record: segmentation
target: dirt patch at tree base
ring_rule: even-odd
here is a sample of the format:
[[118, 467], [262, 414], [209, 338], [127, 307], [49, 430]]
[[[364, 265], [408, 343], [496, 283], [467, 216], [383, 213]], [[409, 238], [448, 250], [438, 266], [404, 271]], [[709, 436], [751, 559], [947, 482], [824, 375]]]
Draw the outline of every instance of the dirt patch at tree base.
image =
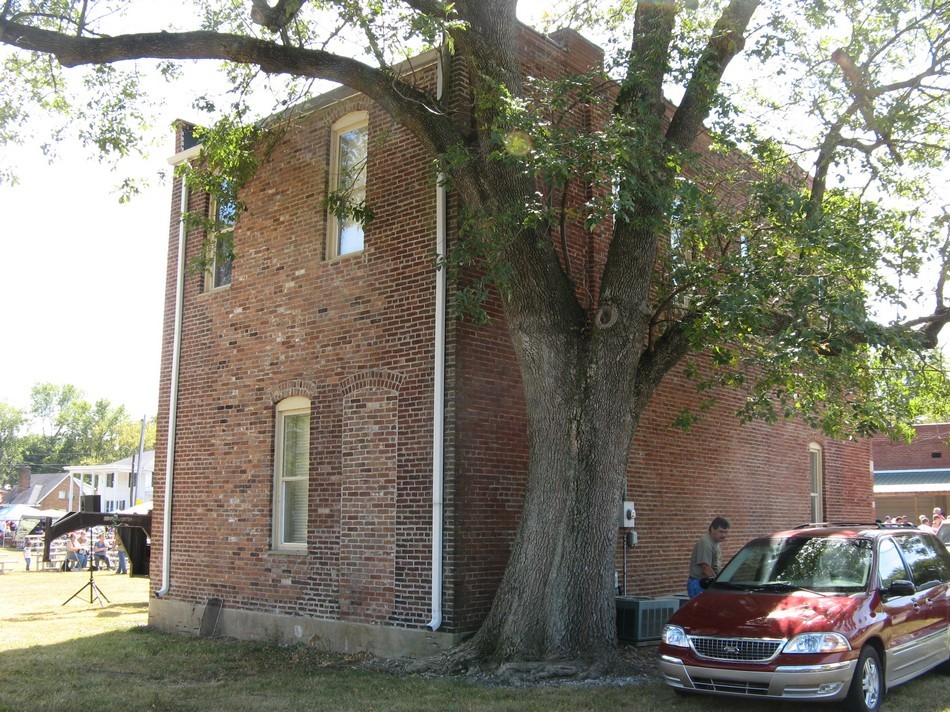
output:
[[644, 684], [661, 681], [661, 677], [657, 663], [657, 649], [655, 645], [638, 646], [620, 645], [617, 650], [617, 656], [608, 669], [592, 667], [581, 662], [570, 661], [537, 663], [506, 663], [493, 669], [471, 664], [463, 671], [450, 671], [443, 658], [424, 660], [387, 660], [376, 658], [367, 658], [362, 661], [364, 666], [375, 671], [431, 677], [453, 678], [487, 686], [502, 687], [561, 686], [592, 687]]

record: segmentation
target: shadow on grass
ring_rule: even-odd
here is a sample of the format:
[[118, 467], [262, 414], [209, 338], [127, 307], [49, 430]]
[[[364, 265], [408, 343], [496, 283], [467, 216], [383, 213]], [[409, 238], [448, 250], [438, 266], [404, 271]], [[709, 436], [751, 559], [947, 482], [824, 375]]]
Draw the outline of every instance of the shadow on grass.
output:
[[[764, 709], [777, 712], [818, 712], [838, 707], [800, 703], [778, 703], [676, 695], [660, 683], [615, 686], [556, 685], [514, 688], [473, 683], [464, 679], [446, 679], [430, 675], [380, 672], [367, 657], [326, 654], [306, 646], [284, 646], [160, 633], [144, 626], [97, 634], [62, 643], [11, 650], [0, 657], [0, 709], [65, 710], [108, 708], [171, 710], [224, 710], [231, 712], [250, 710], [488, 710], [503, 712], [509, 710], [605, 710], [697, 712], [757, 712]], [[891, 712], [938, 711], [950, 692], [946, 677], [932, 674], [891, 693], [882, 709]]]

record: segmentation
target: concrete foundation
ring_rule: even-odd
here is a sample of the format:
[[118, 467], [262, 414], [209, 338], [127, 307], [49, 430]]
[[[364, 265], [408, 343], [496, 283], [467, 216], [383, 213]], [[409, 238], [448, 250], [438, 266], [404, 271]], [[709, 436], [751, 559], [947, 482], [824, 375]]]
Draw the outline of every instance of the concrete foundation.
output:
[[202, 626], [208, 606], [153, 597], [149, 600], [149, 625], [160, 631], [198, 635], [202, 629], [212, 637], [229, 637], [244, 640], [272, 641], [284, 644], [306, 644], [328, 652], [347, 653], [364, 652], [387, 658], [419, 658], [436, 655], [448, 650], [460, 643], [462, 635], [434, 632], [423, 629], [411, 629], [299, 617], [288, 615], [255, 612], [229, 608], [225, 600], [217, 614], [217, 618], [210, 630], [207, 619]]

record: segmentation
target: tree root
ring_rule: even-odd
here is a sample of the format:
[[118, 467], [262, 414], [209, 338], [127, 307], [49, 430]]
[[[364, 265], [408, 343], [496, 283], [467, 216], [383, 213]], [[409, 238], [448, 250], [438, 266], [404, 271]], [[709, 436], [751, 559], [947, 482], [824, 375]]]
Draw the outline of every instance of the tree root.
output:
[[475, 645], [467, 642], [443, 654], [406, 663], [407, 672], [445, 676], [461, 676], [507, 686], [517, 686], [561, 682], [576, 682], [600, 680], [610, 676], [629, 674], [616, 652], [607, 653], [600, 659], [590, 661], [574, 660], [509, 661], [501, 662], [483, 659]]

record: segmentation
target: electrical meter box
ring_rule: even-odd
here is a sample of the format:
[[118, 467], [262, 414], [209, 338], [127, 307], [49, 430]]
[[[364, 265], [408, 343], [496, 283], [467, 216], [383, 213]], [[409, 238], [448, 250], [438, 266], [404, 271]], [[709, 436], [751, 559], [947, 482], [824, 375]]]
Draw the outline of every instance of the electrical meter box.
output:
[[622, 503], [620, 517], [620, 528], [631, 528], [635, 527], [636, 517], [636, 511], [634, 501], [623, 501]]

